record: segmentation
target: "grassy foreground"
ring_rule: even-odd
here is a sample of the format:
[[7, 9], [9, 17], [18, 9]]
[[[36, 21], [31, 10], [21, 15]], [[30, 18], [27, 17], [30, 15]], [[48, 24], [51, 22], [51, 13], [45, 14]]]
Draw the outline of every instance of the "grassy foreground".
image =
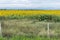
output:
[[[47, 30], [46, 27], [47, 27], [46, 23], [47, 25], [47, 22], [43, 23], [45, 22], [41, 22], [44, 24], [40, 24], [42, 23], [40, 22], [36, 20], [37, 21], [32, 20], [22, 19], [18, 20], [8, 20], [4, 21], [2, 28], [2, 30], [4, 34], [3, 35], [5, 34], [5, 37], [1, 37], [0, 40], [60, 40], [60, 30], [59, 32], [60, 28], [60, 23], [58, 24], [54, 23], [50, 24], [50, 33], [51, 35], [50, 34], [51, 38], [50, 37], [49, 39], [46, 34]], [[19, 35], [21, 36], [17, 36], [15, 35]], [[20, 35], [24, 35], [25, 36], [22, 36]], [[12, 35], [13, 35], [15, 36], [11, 36]], [[45, 34], [46, 36], [44, 36]], [[26, 36], [26, 34], [27, 34], [27, 35]], [[34, 35], [34, 36], [33, 37], [33, 35]]]
[[46, 37], [42, 37], [36, 36], [32, 37], [22, 36], [14, 36], [10, 38], [2, 37], [0, 37], [0, 40], [60, 40], [60, 38], [55, 37], [51, 38], [53, 37], [50, 38]]

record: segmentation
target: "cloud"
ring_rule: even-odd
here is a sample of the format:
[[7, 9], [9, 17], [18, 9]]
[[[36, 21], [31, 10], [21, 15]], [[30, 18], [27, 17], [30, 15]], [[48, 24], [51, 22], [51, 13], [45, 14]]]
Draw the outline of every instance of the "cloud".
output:
[[14, 7], [17, 8], [43, 8], [41, 9], [46, 8], [53, 8], [57, 9], [55, 8], [60, 9], [60, 0], [0, 0], [0, 8], [11, 8], [9, 7], [14, 8]]
[[0, 4], [18, 4], [25, 3], [29, 3], [31, 1], [27, 0], [0, 0]]

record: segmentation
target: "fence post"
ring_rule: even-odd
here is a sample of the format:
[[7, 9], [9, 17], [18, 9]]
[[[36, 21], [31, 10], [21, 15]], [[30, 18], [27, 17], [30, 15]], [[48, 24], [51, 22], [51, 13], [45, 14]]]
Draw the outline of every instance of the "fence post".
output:
[[2, 36], [1, 24], [1, 21], [0, 24], [0, 36]]
[[50, 37], [49, 30], [49, 24], [51, 23], [47, 23], [47, 33], [48, 39]]

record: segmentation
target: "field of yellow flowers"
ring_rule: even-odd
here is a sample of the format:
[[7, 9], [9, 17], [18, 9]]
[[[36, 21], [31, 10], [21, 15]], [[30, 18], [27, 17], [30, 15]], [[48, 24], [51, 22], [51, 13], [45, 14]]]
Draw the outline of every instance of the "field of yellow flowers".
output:
[[15, 15], [36, 15], [45, 14], [56, 15], [60, 15], [60, 10], [0, 10], [0, 16], [4, 16]]

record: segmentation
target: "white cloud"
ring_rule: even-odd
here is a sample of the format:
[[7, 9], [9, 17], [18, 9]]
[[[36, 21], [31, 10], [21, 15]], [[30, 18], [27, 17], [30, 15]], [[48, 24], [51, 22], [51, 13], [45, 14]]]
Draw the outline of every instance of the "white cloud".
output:
[[0, 4], [16, 4], [25, 3], [29, 3], [31, 1], [27, 0], [0, 0]]
[[2, 8], [7, 7], [14, 7], [27, 8], [60, 8], [60, 0], [0, 0], [0, 7], [4, 7]]

